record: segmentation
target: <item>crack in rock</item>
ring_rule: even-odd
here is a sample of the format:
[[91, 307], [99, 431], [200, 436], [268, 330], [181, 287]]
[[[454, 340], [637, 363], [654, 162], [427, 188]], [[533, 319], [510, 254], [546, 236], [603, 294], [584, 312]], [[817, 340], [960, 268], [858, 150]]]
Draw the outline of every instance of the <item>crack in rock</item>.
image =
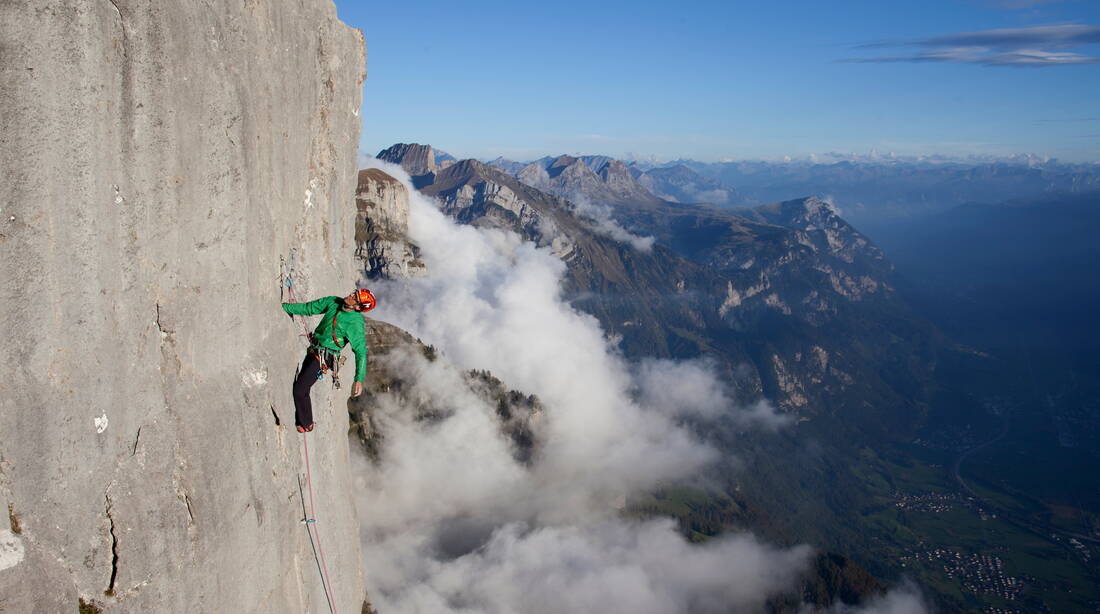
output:
[[111, 551], [112, 556], [111, 567], [111, 573], [108, 586], [104, 593], [106, 596], [114, 596], [118, 572], [119, 558], [119, 546], [115, 523], [111, 512], [112, 506], [111, 500], [109, 494], [105, 494], [105, 513], [109, 522], [109, 531], [112, 540]]
[[128, 48], [128, 34], [123, 15], [116, 1], [117, 0], [108, 0], [118, 16], [121, 30], [123, 34], [122, 43], [122, 51], [123, 57], [128, 59], [129, 55]]

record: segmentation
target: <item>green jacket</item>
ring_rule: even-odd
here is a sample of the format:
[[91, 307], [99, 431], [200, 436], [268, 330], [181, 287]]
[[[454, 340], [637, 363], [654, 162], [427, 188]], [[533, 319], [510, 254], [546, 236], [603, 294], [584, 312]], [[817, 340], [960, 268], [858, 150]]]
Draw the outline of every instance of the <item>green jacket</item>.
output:
[[[323, 315], [313, 334], [311, 346], [324, 348], [338, 354], [344, 345], [350, 345], [356, 357], [356, 372], [355, 381], [363, 381], [365, 377], [368, 352], [365, 341], [365, 329], [362, 315], [355, 311], [345, 311], [341, 308], [344, 306], [343, 297], [329, 296], [305, 303], [282, 303], [285, 312], [291, 315]], [[334, 342], [333, 327], [335, 317], [335, 336], [339, 343]]]

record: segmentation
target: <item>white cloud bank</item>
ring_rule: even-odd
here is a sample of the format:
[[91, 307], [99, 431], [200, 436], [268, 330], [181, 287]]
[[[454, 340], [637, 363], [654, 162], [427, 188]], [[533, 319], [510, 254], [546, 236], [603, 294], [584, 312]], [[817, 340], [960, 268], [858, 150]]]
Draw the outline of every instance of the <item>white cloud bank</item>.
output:
[[[864, 607], [854, 607], [841, 604], [826, 610], [823, 614], [924, 614], [930, 611], [930, 607], [917, 586], [907, 580], [901, 586], [885, 595], [872, 599]], [[811, 614], [816, 610], [806, 609], [802, 614]]]
[[[548, 252], [507, 233], [456, 225], [411, 188], [410, 235], [422, 248], [429, 276], [379, 285], [377, 318], [394, 323], [440, 349], [447, 360], [430, 361], [415, 353], [396, 354], [389, 365], [417, 396], [415, 405], [432, 408], [434, 419], [419, 419], [401, 394], [380, 395], [373, 418], [385, 438], [377, 463], [361, 462], [358, 487], [368, 589], [375, 606], [384, 614], [460, 612], [470, 614], [632, 611], [654, 613], [753, 611], [775, 592], [791, 589], [811, 556], [810, 547], [775, 548], [746, 535], [729, 535], [696, 547], [685, 542], [669, 519], [631, 521], [620, 514], [626, 495], [700, 472], [718, 454], [680, 425], [682, 419], [731, 419], [773, 430], [785, 422], [765, 403], [739, 409], [708, 362], [646, 361], [632, 366], [610, 345], [595, 319], [572, 308], [558, 294], [565, 266]], [[465, 387], [460, 369], [487, 369], [510, 386], [539, 396], [546, 409], [531, 422], [539, 443], [532, 463], [525, 465], [514, 460], [512, 442], [502, 435], [495, 409]], [[376, 162], [385, 171], [409, 184], [400, 167]]]

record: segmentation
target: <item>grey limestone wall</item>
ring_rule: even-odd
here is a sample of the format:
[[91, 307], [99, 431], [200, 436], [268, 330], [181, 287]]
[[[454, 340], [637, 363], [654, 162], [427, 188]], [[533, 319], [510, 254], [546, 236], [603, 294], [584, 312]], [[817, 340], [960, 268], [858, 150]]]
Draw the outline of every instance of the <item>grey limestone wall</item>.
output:
[[[295, 432], [289, 387], [304, 348], [299, 329], [280, 311], [280, 258], [293, 260], [300, 298], [344, 293], [357, 278], [353, 263], [355, 167], [365, 50], [361, 34], [338, 21], [331, 1], [8, 0], [0, 4], [0, 238], [0, 363], [0, 612], [76, 612], [81, 599], [105, 612], [328, 612], [305, 526], [297, 477], [303, 472], [302, 437]], [[319, 426], [309, 439], [319, 527], [339, 612], [358, 612], [364, 598], [358, 532], [348, 465], [346, 394], [325, 385], [314, 391]]]

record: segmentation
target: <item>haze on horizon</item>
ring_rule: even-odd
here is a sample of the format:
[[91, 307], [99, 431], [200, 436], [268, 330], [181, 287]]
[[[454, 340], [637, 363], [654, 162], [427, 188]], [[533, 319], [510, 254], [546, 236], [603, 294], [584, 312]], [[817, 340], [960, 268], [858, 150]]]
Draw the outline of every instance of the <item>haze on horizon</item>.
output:
[[363, 30], [368, 44], [368, 78], [364, 84], [362, 152], [371, 155], [396, 142], [425, 142], [459, 157], [529, 159], [564, 153], [591, 153], [666, 160], [778, 159], [836, 152], [958, 157], [1030, 154], [1072, 162], [1100, 162], [1100, 17], [1100, 3], [1071, 0], [941, 0], [882, 3], [863, 0], [824, 4], [801, 0], [748, 7], [711, 1], [674, 6], [662, 2], [536, 3], [477, 2], [457, 10], [451, 2], [368, 3], [336, 0], [340, 19]]

